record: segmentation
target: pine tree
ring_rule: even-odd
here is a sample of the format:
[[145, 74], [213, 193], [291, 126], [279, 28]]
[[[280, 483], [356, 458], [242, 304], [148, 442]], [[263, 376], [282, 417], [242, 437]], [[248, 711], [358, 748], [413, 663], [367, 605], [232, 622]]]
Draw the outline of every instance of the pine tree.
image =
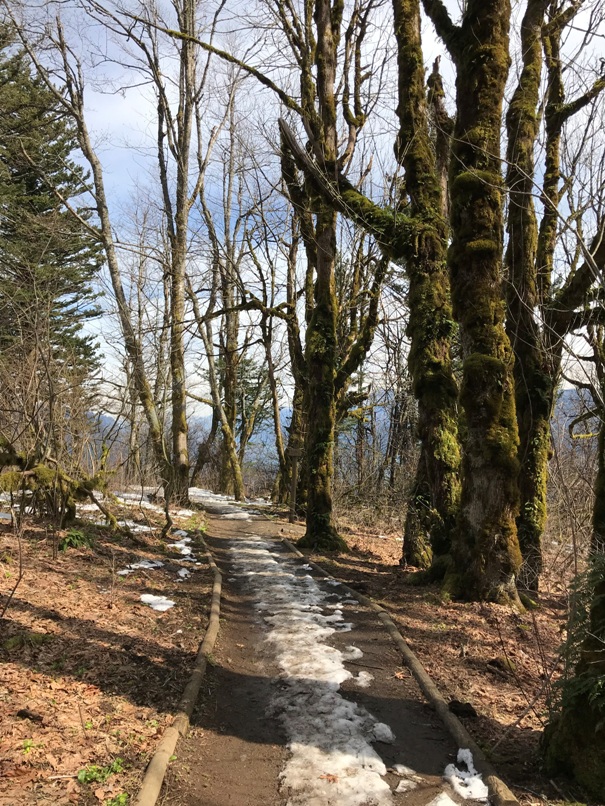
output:
[[[10, 33], [5, 29], [0, 32], [0, 305], [3, 313], [0, 323], [0, 349], [19, 348], [26, 351], [49, 341], [49, 354], [68, 371], [92, 372], [98, 359], [92, 338], [83, 334], [82, 327], [86, 320], [99, 314], [91, 284], [100, 266], [100, 250], [97, 242], [82, 223], [68, 211], [58, 196], [78, 208], [78, 198], [85, 188], [86, 176], [83, 170], [71, 157], [76, 147], [75, 132], [63, 115], [53, 95], [41, 80], [32, 75], [26, 56], [10, 47]], [[84, 221], [91, 216], [89, 211], [76, 209]]]
[[73, 424], [76, 408], [83, 423], [87, 417], [83, 391], [98, 365], [98, 348], [92, 336], [84, 334], [84, 322], [100, 313], [92, 285], [101, 264], [100, 246], [85, 224], [92, 214], [80, 204], [87, 178], [84, 170], [75, 162], [76, 134], [50, 89], [33, 74], [26, 55], [12, 46], [9, 28], [0, 28], [0, 384], [1, 388], [0, 426], [4, 435], [31, 462], [45, 461], [51, 455], [57, 459], [67, 446], [67, 453], [74, 452]]

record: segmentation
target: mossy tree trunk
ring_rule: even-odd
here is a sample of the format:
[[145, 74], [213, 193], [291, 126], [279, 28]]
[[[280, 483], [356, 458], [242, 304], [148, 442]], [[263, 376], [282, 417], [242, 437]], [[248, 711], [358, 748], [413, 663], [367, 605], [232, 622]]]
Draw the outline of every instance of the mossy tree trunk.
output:
[[[313, 311], [307, 326], [305, 353], [308, 386], [307, 431], [306, 437], [307, 493], [306, 533], [300, 544], [318, 550], [346, 550], [346, 545], [335, 529], [333, 522], [331, 489], [333, 470], [336, 407], [335, 386], [337, 363], [336, 327], [337, 319], [337, 306], [335, 288], [336, 239], [337, 213], [328, 203], [318, 201], [315, 210], [316, 270]], [[317, 42], [314, 56], [317, 73], [316, 89], [321, 125], [321, 138], [316, 144], [319, 159], [326, 165], [335, 165], [338, 153], [335, 88], [337, 55], [343, 7], [338, 0], [332, 5], [330, 0], [316, 0], [314, 7], [314, 18], [317, 34]]]
[[534, 205], [535, 148], [539, 127], [538, 111], [542, 69], [542, 25], [549, 0], [528, 0], [521, 28], [522, 70], [506, 114], [509, 204], [507, 225], [508, 237], [506, 264], [508, 270], [507, 329], [515, 356], [515, 379], [517, 420], [519, 431], [519, 479], [520, 509], [517, 522], [519, 544], [523, 559], [520, 577], [522, 587], [537, 593], [542, 566], [541, 538], [546, 518], [546, 494], [548, 462], [550, 451], [550, 419], [556, 378], [552, 375], [550, 363], [535, 314], [538, 303], [536, 260], [538, 228]]
[[325, 204], [316, 214], [317, 258], [317, 277], [315, 287], [315, 303], [306, 338], [306, 363], [308, 375], [308, 395], [306, 448], [307, 464], [307, 500], [306, 515], [307, 529], [301, 545], [318, 550], [343, 550], [346, 546], [335, 530], [332, 520], [331, 484], [333, 473], [336, 404], [335, 395], [336, 360], [336, 300], [334, 284], [334, 264], [336, 253], [336, 212]]
[[451, 217], [451, 243], [449, 255], [454, 313], [459, 324], [463, 359], [463, 375], [460, 400], [464, 409], [466, 429], [462, 468], [462, 486], [460, 516], [453, 549], [454, 566], [447, 583], [455, 594], [470, 599], [518, 602], [515, 580], [521, 563], [516, 526], [518, 510], [518, 435], [515, 409], [512, 350], [504, 326], [504, 294], [502, 284], [503, 208], [500, 166], [502, 104], [509, 66], [509, 44], [510, 4], [499, 0], [468, 0], [459, 26], [454, 25], [440, 0], [425, 0], [425, 8], [450, 52], [456, 67], [456, 113], [450, 168]]
[[[454, 325], [450, 297], [450, 286], [446, 263], [447, 223], [443, 215], [443, 193], [429, 132], [429, 119], [421, 41], [420, 0], [393, 0], [394, 25], [398, 51], [398, 101], [397, 112], [399, 123], [396, 154], [405, 171], [405, 188], [410, 200], [409, 211], [416, 233], [414, 239], [405, 243], [402, 253], [409, 281], [409, 322], [407, 330], [410, 341], [409, 365], [418, 406], [418, 433], [421, 443], [421, 453], [414, 486], [408, 501], [403, 556], [406, 563], [423, 568], [430, 566], [433, 553], [440, 555], [447, 553], [458, 510], [460, 457], [457, 429], [457, 386], [453, 376], [451, 358], [451, 337]], [[439, 90], [439, 81], [434, 77], [434, 92]]]
[[[419, 6], [415, 3], [397, 2], [395, 6], [401, 83], [399, 113], [401, 122], [397, 153], [406, 170], [406, 187], [414, 214], [380, 207], [355, 188], [338, 172], [321, 172], [296, 142], [286, 124], [281, 120], [282, 137], [300, 169], [318, 194], [373, 235], [387, 258], [405, 264], [409, 276], [411, 317], [409, 331], [412, 343], [411, 356], [414, 390], [419, 402], [423, 458], [411, 500], [407, 530], [408, 563], [423, 567], [431, 561], [433, 540], [438, 553], [447, 551], [450, 533], [455, 517], [459, 492], [458, 467], [460, 458], [457, 436], [457, 390], [451, 367], [450, 345], [453, 326], [446, 261], [447, 225], [442, 214], [443, 196], [430, 139], [419, 29]], [[345, 365], [349, 371], [367, 346], [373, 317], [371, 311], [367, 320], [371, 326], [353, 348]], [[378, 300], [379, 284], [375, 283], [373, 301]], [[338, 376], [343, 378], [346, 373], [340, 370]]]
[[[507, 327], [515, 354], [516, 406], [520, 440], [519, 451], [520, 473], [519, 478], [520, 510], [517, 522], [519, 543], [523, 559], [520, 580], [522, 586], [537, 593], [542, 565], [541, 538], [546, 520], [546, 494], [550, 445], [550, 420], [559, 375], [565, 338], [578, 324], [576, 311], [585, 306], [595, 276], [594, 267], [604, 260], [605, 250], [596, 237], [591, 259], [570, 267], [565, 284], [553, 294], [552, 285], [563, 189], [560, 161], [562, 131], [565, 123], [603, 90], [605, 81], [598, 78], [585, 93], [569, 103], [565, 102], [564, 68], [561, 57], [561, 36], [577, 12], [577, 7], [562, 8], [544, 0], [528, 0], [521, 31], [523, 62], [521, 73], [507, 113], [508, 151], [507, 181], [509, 193], [507, 265], [509, 278]], [[545, 168], [542, 183], [542, 195], [545, 202], [541, 220], [538, 228], [533, 202], [536, 184], [534, 157], [538, 137], [542, 51], [544, 52], [548, 79], [544, 101], [545, 139]]]
[[605, 699], [602, 682], [605, 676], [605, 559], [601, 556], [595, 559], [593, 567], [594, 586], [588, 628], [574, 676], [565, 686], [561, 712], [546, 728], [543, 739], [543, 748], [546, 767], [550, 774], [568, 773], [598, 802], [605, 803], [605, 732], [602, 727], [605, 716]]
[[605, 554], [605, 410], [602, 415], [598, 438], [597, 471], [595, 482], [595, 498], [593, 507], [591, 549], [591, 554]]

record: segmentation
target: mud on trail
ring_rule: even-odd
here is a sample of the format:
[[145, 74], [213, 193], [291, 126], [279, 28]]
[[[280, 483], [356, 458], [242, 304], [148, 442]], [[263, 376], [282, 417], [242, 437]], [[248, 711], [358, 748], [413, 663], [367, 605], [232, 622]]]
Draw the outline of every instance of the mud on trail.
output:
[[189, 736], [178, 745], [176, 761], [170, 765], [160, 802], [166, 806], [379, 806], [447, 806], [484, 795], [481, 780], [466, 782], [455, 776], [453, 785], [469, 799], [462, 798], [443, 777], [446, 767], [456, 761], [457, 748], [421, 694], [373, 610], [363, 607], [332, 579], [319, 577], [302, 559], [294, 557], [280, 540], [285, 528], [293, 538], [296, 527], [286, 527], [213, 500], [202, 502], [210, 512], [206, 542], [223, 574], [221, 629], [196, 708]]

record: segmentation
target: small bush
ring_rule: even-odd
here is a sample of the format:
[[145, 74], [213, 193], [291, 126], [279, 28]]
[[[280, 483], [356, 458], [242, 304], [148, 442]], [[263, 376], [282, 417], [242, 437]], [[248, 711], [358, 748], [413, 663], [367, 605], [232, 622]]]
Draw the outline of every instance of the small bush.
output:
[[58, 544], [59, 551], [66, 551], [70, 548], [90, 548], [92, 544], [92, 538], [80, 530], [74, 529], [70, 529], [64, 537], [62, 537]]

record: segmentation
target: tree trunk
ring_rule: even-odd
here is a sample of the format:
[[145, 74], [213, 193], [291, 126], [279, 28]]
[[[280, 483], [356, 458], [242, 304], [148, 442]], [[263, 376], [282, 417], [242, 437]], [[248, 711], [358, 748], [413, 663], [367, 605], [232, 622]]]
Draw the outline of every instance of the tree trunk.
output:
[[523, 65], [519, 80], [508, 109], [506, 119], [508, 139], [507, 162], [507, 185], [509, 189], [508, 238], [506, 261], [508, 272], [508, 304], [507, 329], [515, 356], [516, 410], [520, 441], [518, 449], [520, 508], [517, 524], [518, 538], [523, 561], [519, 576], [521, 587], [537, 593], [542, 569], [541, 539], [546, 519], [546, 495], [550, 439], [550, 421], [555, 381], [534, 312], [538, 304], [536, 267], [538, 229], [533, 200], [535, 167], [534, 152], [539, 127], [538, 110], [542, 69], [542, 51], [541, 32], [548, 0], [528, 0], [521, 30]]
[[410, 215], [417, 237], [408, 241], [403, 251], [409, 283], [409, 301], [410, 315], [407, 333], [411, 340], [409, 363], [414, 393], [418, 401], [418, 435], [421, 441], [421, 455], [411, 496], [408, 503], [404, 542], [404, 560], [424, 569], [430, 565], [433, 553], [444, 554], [448, 552], [457, 514], [460, 488], [459, 475], [460, 455], [457, 430], [457, 385], [453, 376], [451, 360], [451, 337], [454, 325], [450, 299], [450, 286], [446, 263], [447, 223], [443, 215], [444, 200], [433, 147], [429, 137], [428, 113], [420, 31], [421, 25], [419, 0], [393, 0], [395, 33], [398, 45], [399, 99], [397, 110], [400, 125], [396, 153], [405, 170], [405, 187], [410, 199]]
[[453, 135], [450, 171], [452, 241], [449, 254], [454, 312], [459, 325], [463, 359], [463, 378], [460, 398], [465, 412], [466, 434], [464, 444], [460, 517], [453, 550], [454, 568], [445, 582], [454, 594], [470, 599], [519, 603], [515, 581], [521, 562], [516, 526], [518, 510], [518, 434], [515, 409], [512, 350], [504, 326], [504, 298], [502, 284], [503, 219], [500, 159], [502, 106], [509, 65], [509, 42], [510, 4], [504, 0], [468, 0], [459, 28], [435, 13], [442, 5], [424, 4], [453, 55], [457, 70], [456, 87], [456, 121]]
[[321, 551], [335, 551], [346, 550], [346, 544], [337, 533], [332, 520], [332, 500], [331, 493], [335, 432], [335, 386], [337, 351], [336, 346], [336, 301], [334, 279], [334, 266], [336, 254], [336, 213], [330, 206], [322, 204], [316, 218], [317, 264], [317, 277], [315, 287], [315, 306], [307, 329], [305, 357], [308, 374], [308, 397], [306, 451], [308, 469], [307, 480], [307, 530], [299, 545]]
[[605, 555], [605, 423], [602, 418], [600, 426], [598, 441], [597, 472], [595, 482], [595, 498], [593, 508], [591, 548], [591, 554], [596, 554]]
[[602, 683], [605, 678], [605, 560], [600, 555], [593, 566], [594, 584], [588, 629], [574, 677], [566, 683], [560, 714], [547, 726], [543, 738], [543, 747], [546, 767], [550, 774], [569, 773], [598, 802], [605, 803], [605, 732], [602, 727], [605, 716], [605, 700]]

